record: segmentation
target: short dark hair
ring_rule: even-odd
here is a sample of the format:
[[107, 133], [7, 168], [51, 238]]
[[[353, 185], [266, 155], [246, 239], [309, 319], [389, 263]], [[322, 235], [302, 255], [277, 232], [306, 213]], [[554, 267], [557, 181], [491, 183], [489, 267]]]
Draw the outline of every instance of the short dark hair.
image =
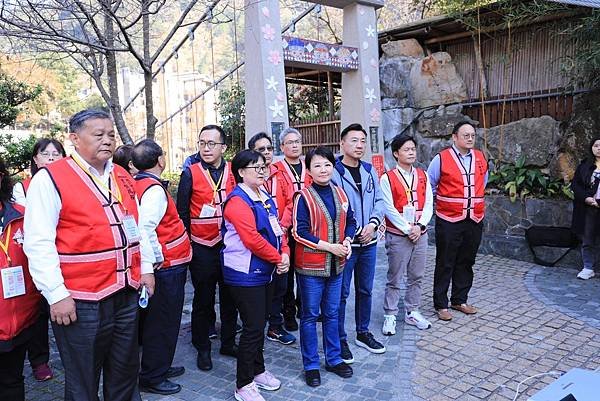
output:
[[261, 158], [265, 164], [266, 162], [265, 157], [260, 153], [256, 151], [249, 149], [244, 149], [237, 153], [234, 157], [231, 163], [232, 168], [232, 172], [234, 176], [236, 183], [242, 183], [243, 181], [242, 177], [240, 176], [239, 171], [247, 166], [252, 163], [257, 163]]
[[69, 123], [69, 132], [75, 133], [79, 131], [83, 126], [87, 120], [94, 119], [107, 119], [111, 120], [110, 114], [106, 111], [102, 109], [86, 109], [76, 113], [70, 118]]
[[333, 152], [329, 149], [323, 146], [318, 147], [309, 151], [308, 151], [305, 157], [305, 164], [307, 169], [310, 169], [310, 165], [312, 160], [315, 156], [320, 156], [328, 160], [335, 165], [335, 158]]
[[260, 132], [251, 137], [248, 143], [248, 148], [253, 150], [256, 146], [256, 142], [257, 142], [262, 139], [268, 139], [272, 146], [272, 140], [270, 136], [266, 133], [264, 132]]
[[593, 154], [592, 149], [596, 141], [600, 141], [600, 135], [595, 135], [597, 136], [592, 137], [591, 141], [589, 145], [589, 152], [592, 160], [595, 160], [595, 156]]
[[122, 167], [131, 174], [129, 163], [132, 159], [133, 145], [128, 144], [124, 145], [118, 146], [113, 155], [113, 163], [114, 163]]
[[57, 150], [57, 151], [61, 153], [62, 157], [66, 157], [66, 152], [61, 142], [55, 139], [51, 138], [40, 138], [34, 145], [30, 162], [30, 169], [32, 177], [40, 170], [34, 160], [34, 156], [41, 152], [45, 150], [48, 145], [52, 144]]
[[158, 162], [159, 157], [163, 156], [163, 151], [161, 147], [154, 141], [150, 139], [143, 139], [133, 147], [131, 158], [133, 165], [139, 170], [145, 170], [150, 169], [156, 166]]
[[475, 129], [476, 129], [476, 127], [472, 122], [467, 120], [463, 120], [455, 124], [452, 130], [452, 135], [457, 134], [459, 130], [462, 126], [469, 125]]
[[220, 142], [225, 143], [226, 143], [226, 134], [222, 127], [213, 124], [209, 124], [202, 127], [199, 132], [198, 137], [199, 139], [200, 134], [205, 131], [212, 130], [216, 130], [219, 132], [220, 138], [219, 137]]
[[345, 139], [343, 138], [351, 131], [360, 131], [364, 133], [366, 137], [367, 135], [367, 134], [366, 130], [361, 126], [363, 125], [356, 123], [354, 123], [349, 125], [341, 131], [341, 139]]
[[[397, 134], [392, 140], [390, 145], [392, 153], [392, 154], [400, 149], [406, 142], [411, 141], [415, 144], [416, 147], [417, 143], [415, 139], [411, 136], [407, 134]], [[393, 157], [397, 159], [395, 156]]]
[[0, 202], [10, 202], [12, 198], [13, 187], [13, 183], [12, 179], [4, 162], [2, 158], [0, 158]]

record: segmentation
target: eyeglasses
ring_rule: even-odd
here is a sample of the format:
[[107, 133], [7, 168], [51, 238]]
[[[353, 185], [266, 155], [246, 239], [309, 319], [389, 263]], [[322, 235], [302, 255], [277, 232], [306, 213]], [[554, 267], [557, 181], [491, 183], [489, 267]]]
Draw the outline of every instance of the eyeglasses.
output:
[[44, 157], [48, 157], [51, 156], [55, 158], [60, 157], [61, 155], [60, 153], [56, 152], [52, 152], [42, 151], [44, 152], [39, 152], [39, 156], [40, 155]]
[[270, 152], [272, 152], [274, 148], [273, 146], [265, 146], [261, 147], [256, 149], [254, 149], [260, 153], [263, 153], [267, 151]]
[[299, 139], [295, 140], [291, 140], [284, 142], [284, 145], [298, 145], [302, 144], [302, 141]]
[[201, 150], [202, 149], [207, 146], [208, 146], [209, 149], [214, 149], [216, 145], [224, 145], [224, 143], [209, 141], [207, 142], [202, 140], [197, 142], [199, 146]]
[[258, 174], [267, 172], [267, 166], [265, 165], [261, 165], [257, 166], [249, 166], [243, 167], [247, 169], [249, 168], [254, 169]]

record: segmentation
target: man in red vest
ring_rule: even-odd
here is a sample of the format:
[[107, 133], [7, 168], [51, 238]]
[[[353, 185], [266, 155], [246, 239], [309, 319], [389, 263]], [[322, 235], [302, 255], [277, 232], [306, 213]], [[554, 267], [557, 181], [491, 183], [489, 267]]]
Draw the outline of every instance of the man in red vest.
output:
[[212, 369], [211, 346], [208, 327], [212, 324], [211, 313], [214, 309], [214, 302], [217, 283], [219, 284], [219, 292], [221, 327], [221, 354], [236, 357], [238, 347], [235, 343], [235, 335], [237, 315], [232, 298], [223, 282], [220, 251], [222, 246], [221, 226], [222, 222], [222, 205], [228, 195], [236, 185], [230, 166], [223, 157], [227, 147], [225, 143], [225, 133], [221, 127], [214, 125], [207, 125], [201, 129], [198, 141], [200, 162], [191, 165], [182, 172], [177, 194], [177, 209], [192, 242], [193, 257], [189, 265], [194, 291], [191, 320], [192, 332], [192, 343], [198, 351], [197, 364], [198, 369], [207, 371]]
[[137, 379], [139, 368], [138, 341], [138, 289], [144, 287], [150, 296], [155, 291], [151, 248], [138, 229], [138, 202], [133, 178], [121, 167], [113, 164], [111, 159], [115, 148], [115, 132], [109, 114], [101, 110], [83, 110], [69, 120], [70, 138], [76, 149], [71, 155], [47, 166], [33, 177], [27, 196], [28, 208], [25, 215], [24, 228], [26, 234], [24, 248], [29, 260], [31, 275], [37, 287], [48, 301], [54, 334], [65, 371], [65, 401], [98, 400], [98, 379], [102, 372], [104, 400], [118, 401], [140, 400]]
[[[290, 127], [283, 130], [280, 136], [280, 148], [284, 155], [284, 159], [273, 164], [281, 171], [282, 182], [287, 188], [287, 192], [289, 195], [289, 208], [291, 208], [292, 197], [294, 193], [310, 185], [312, 181], [310, 175], [308, 175], [303, 162], [300, 157], [302, 156], [302, 140], [300, 132], [294, 128]], [[298, 325], [295, 318], [296, 314], [296, 308], [299, 307], [299, 302], [296, 298], [294, 291], [294, 273], [288, 274], [287, 290], [283, 300], [283, 307], [284, 325], [287, 330], [294, 331], [298, 330]], [[290, 232], [288, 236], [289, 247], [292, 253], [290, 256], [291, 263], [290, 272], [294, 272], [294, 257], [293, 253], [295, 248], [293, 237]]]
[[137, 194], [140, 200], [139, 215], [140, 229], [145, 233], [153, 250], [156, 286], [155, 291], [146, 308], [141, 310], [140, 317], [141, 321], [140, 326], [143, 351], [142, 355], [140, 376], [139, 380], [142, 391], [165, 395], [174, 394], [181, 390], [181, 386], [168, 379], [182, 375], [185, 371], [184, 367], [171, 367], [176, 348], [184, 300], [184, 289], [187, 277], [187, 268], [192, 256], [191, 244], [183, 223], [178, 215], [175, 203], [167, 190], [168, 182], [161, 181], [160, 176], [167, 165], [162, 148], [153, 140], [145, 139], [134, 146], [132, 153], [132, 163], [139, 171], [135, 177]]
[[427, 170], [436, 201], [436, 224], [435, 228], [436, 250], [436, 265], [434, 275], [434, 289], [433, 294], [434, 306], [441, 320], [451, 320], [452, 316], [448, 309], [447, 291], [452, 280], [450, 307], [466, 314], [474, 314], [478, 311], [474, 306], [467, 304], [468, 295], [473, 281], [473, 267], [482, 236], [483, 220], [485, 211], [484, 194], [488, 176], [488, 164], [483, 152], [474, 149], [476, 133], [475, 128], [470, 122], [464, 121], [455, 125], [452, 132], [453, 145], [435, 156]]

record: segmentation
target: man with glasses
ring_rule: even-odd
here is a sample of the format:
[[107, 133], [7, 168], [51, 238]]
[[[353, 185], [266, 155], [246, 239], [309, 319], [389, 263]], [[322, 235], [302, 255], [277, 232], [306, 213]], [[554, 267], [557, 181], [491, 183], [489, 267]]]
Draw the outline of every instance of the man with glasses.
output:
[[351, 282], [354, 275], [355, 301], [355, 313], [356, 335], [355, 344], [373, 353], [380, 354], [386, 351], [385, 346], [375, 339], [369, 329], [372, 300], [372, 291], [376, 264], [377, 244], [377, 230], [384, 217], [385, 207], [379, 184], [379, 179], [376, 171], [371, 164], [361, 160], [367, 146], [367, 134], [364, 128], [359, 124], [351, 124], [342, 130], [340, 146], [342, 154], [336, 161], [332, 182], [343, 189], [347, 195], [356, 219], [357, 231], [352, 244], [352, 253], [344, 268], [341, 295], [340, 309], [338, 315], [340, 344], [342, 359], [347, 363], [352, 363], [354, 358], [347, 341], [347, 334], [345, 330], [345, 314], [346, 300], [349, 295]]
[[222, 219], [222, 204], [235, 186], [235, 182], [230, 165], [222, 158], [226, 149], [225, 134], [222, 128], [216, 125], [207, 125], [201, 129], [198, 139], [200, 162], [193, 164], [183, 171], [178, 188], [177, 209], [192, 242], [193, 256], [189, 266], [194, 292], [191, 321], [192, 329], [192, 343], [198, 351], [197, 364], [199, 369], [207, 371], [212, 369], [211, 346], [209, 335], [209, 328], [212, 323], [211, 315], [214, 311], [216, 285], [219, 284], [219, 289], [221, 328], [221, 354], [235, 357], [237, 350], [235, 342], [235, 328], [237, 316], [233, 301], [228, 290], [223, 283], [220, 252], [222, 245], [221, 229]]
[[[252, 137], [248, 143], [248, 147], [253, 150], [257, 151], [264, 156], [269, 173], [264, 185], [265, 189], [272, 197], [276, 203], [278, 212], [278, 218], [283, 230], [288, 230], [291, 225], [291, 214], [292, 198], [282, 176], [283, 173], [272, 164], [273, 156], [273, 148], [270, 136], [263, 132], [260, 132]], [[281, 312], [283, 303], [283, 298], [286, 293], [288, 280], [288, 275], [293, 273], [286, 272], [274, 275], [271, 285], [273, 286], [273, 295], [271, 303], [271, 308], [269, 312], [267, 339], [286, 345], [290, 345], [296, 341], [296, 337], [286, 331], [283, 327], [284, 320]]]
[[[284, 159], [275, 163], [275, 165], [282, 173], [281, 177], [290, 195], [289, 202], [289, 208], [291, 208], [292, 198], [293, 194], [298, 191], [311, 184], [312, 180], [307, 173], [303, 162], [300, 158], [302, 154], [302, 140], [300, 132], [292, 127], [288, 127], [281, 132], [280, 137], [280, 147], [284, 155]], [[286, 329], [292, 331], [298, 330], [298, 325], [295, 318], [299, 300], [297, 302], [294, 290], [294, 273], [288, 274], [287, 290], [283, 302], [284, 325]], [[294, 245], [292, 236], [288, 235], [289, 246], [292, 253], [290, 256], [291, 263], [290, 272], [294, 272], [293, 259]]]
[[474, 306], [467, 304], [468, 295], [473, 281], [473, 267], [482, 236], [483, 220], [485, 211], [484, 192], [488, 177], [488, 164], [483, 152], [474, 149], [476, 132], [474, 125], [466, 120], [456, 124], [452, 131], [453, 146], [443, 150], [434, 157], [428, 169], [428, 174], [436, 202], [436, 224], [435, 229], [436, 251], [436, 264], [434, 274], [433, 300], [439, 319], [445, 321], [451, 320], [452, 316], [448, 309], [447, 291], [452, 280], [452, 286], [450, 301], [450, 308], [469, 315], [474, 314], [478, 311]]

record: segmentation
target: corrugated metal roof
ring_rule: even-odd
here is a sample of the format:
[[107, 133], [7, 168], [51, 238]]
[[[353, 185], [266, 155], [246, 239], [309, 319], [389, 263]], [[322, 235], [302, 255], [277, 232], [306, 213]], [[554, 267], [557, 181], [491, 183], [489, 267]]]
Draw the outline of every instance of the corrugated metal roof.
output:
[[558, 3], [573, 5], [588, 7], [593, 8], [600, 8], [600, 0], [587, 0], [589, 1], [581, 0], [548, 0], [550, 1]]

